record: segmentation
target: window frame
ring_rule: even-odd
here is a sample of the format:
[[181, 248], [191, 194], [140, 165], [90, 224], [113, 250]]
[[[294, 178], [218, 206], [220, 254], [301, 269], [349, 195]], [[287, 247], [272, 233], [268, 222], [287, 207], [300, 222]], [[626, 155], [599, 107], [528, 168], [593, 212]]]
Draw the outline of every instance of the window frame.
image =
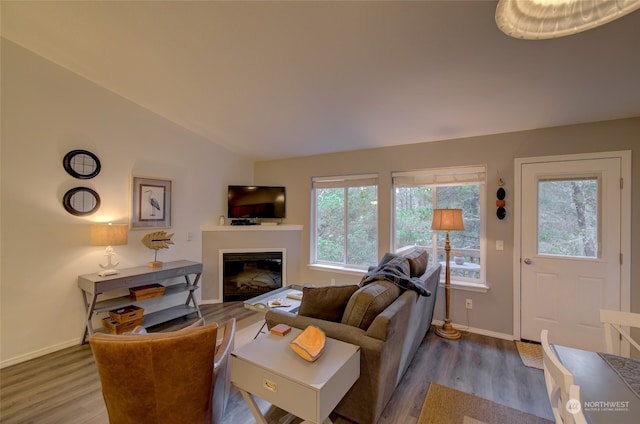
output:
[[[390, 250], [396, 252], [406, 247], [396, 245], [396, 187], [437, 187], [467, 185], [477, 184], [479, 188], [479, 204], [480, 224], [479, 228], [480, 260], [480, 275], [478, 279], [465, 278], [451, 275], [451, 284], [457, 288], [462, 288], [474, 291], [484, 291], [488, 290], [486, 274], [487, 266], [487, 252], [486, 225], [488, 217], [487, 200], [486, 165], [477, 165], [473, 166], [436, 168], [409, 171], [399, 171], [391, 173], [391, 197]], [[434, 252], [437, 247], [437, 234], [433, 233], [431, 246], [424, 246]], [[431, 254], [429, 259], [430, 265], [437, 265], [437, 255]], [[437, 193], [432, 196], [437, 202]], [[452, 251], [457, 249], [452, 245]], [[442, 285], [445, 279], [440, 279]]]
[[[311, 177], [311, 215], [312, 221], [310, 225], [310, 265], [314, 267], [319, 267], [328, 269], [361, 272], [367, 270], [368, 265], [362, 265], [350, 264], [346, 261], [349, 257], [347, 252], [348, 246], [348, 232], [349, 228], [348, 221], [348, 189], [352, 187], [357, 187], [374, 186], [376, 191], [376, 220], [375, 224], [376, 230], [376, 249], [375, 256], [378, 257], [379, 234], [380, 235], [378, 222], [379, 210], [379, 177], [377, 173], [365, 174]], [[316, 188], [342, 188], [345, 192], [345, 204], [343, 210], [344, 236], [344, 245], [345, 259], [344, 263], [320, 260], [318, 258], [318, 246], [317, 221], [318, 217]]]

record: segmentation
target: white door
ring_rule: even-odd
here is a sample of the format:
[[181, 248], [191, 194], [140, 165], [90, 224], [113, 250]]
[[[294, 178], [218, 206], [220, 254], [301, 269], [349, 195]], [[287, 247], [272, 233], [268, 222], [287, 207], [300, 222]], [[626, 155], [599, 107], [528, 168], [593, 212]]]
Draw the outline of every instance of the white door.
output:
[[553, 342], [589, 350], [603, 350], [603, 337], [599, 316], [600, 308], [620, 310], [621, 276], [620, 270], [621, 238], [621, 158], [603, 158], [521, 164], [521, 253], [520, 266], [521, 288], [521, 338], [539, 341], [541, 329], [548, 329]]

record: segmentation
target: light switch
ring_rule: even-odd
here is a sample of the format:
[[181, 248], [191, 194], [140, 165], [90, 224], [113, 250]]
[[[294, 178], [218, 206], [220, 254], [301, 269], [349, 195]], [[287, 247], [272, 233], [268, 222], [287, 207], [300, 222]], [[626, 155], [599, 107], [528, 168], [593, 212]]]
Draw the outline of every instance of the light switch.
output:
[[496, 240], [496, 250], [500, 251], [504, 250], [504, 241], [502, 240]]

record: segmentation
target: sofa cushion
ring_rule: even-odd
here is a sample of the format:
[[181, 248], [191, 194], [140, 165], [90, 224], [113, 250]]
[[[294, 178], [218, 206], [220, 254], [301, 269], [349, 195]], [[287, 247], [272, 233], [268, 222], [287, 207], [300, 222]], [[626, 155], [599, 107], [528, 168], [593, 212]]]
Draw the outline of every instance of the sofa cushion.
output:
[[303, 295], [298, 314], [304, 316], [336, 322], [340, 322], [347, 304], [350, 298], [359, 287], [354, 284], [350, 285], [319, 287], [303, 287]]
[[[394, 270], [395, 273], [402, 274], [409, 276], [410, 270], [411, 270], [408, 258], [407, 257], [387, 252], [380, 261], [378, 265], [374, 267], [369, 267], [368, 273], [373, 273], [377, 272], [381, 270]], [[366, 273], [362, 280], [366, 280], [367, 274]]]
[[359, 288], [351, 297], [348, 302], [343, 314], [341, 323], [361, 328], [366, 331], [377, 315], [385, 309], [398, 298], [401, 293], [401, 289], [393, 283], [386, 281], [376, 281]]
[[410, 277], [419, 277], [423, 275], [426, 271], [428, 265], [429, 255], [427, 251], [423, 249], [416, 249], [411, 252], [405, 256], [409, 262], [410, 270]]
[[386, 252], [382, 259], [380, 261], [378, 265], [379, 266], [380, 266], [389, 262], [393, 260], [397, 260], [398, 258], [402, 258], [402, 256], [394, 253], [388, 252]]
[[[364, 275], [359, 284], [361, 287], [376, 281], [388, 281], [394, 283], [402, 289], [407, 289], [414, 290], [422, 296], [431, 296], [430, 291], [424, 286], [424, 282], [418, 277], [411, 277], [409, 261], [406, 257], [386, 253], [378, 266], [370, 270]], [[392, 259], [385, 263], [383, 261], [392, 256]]]

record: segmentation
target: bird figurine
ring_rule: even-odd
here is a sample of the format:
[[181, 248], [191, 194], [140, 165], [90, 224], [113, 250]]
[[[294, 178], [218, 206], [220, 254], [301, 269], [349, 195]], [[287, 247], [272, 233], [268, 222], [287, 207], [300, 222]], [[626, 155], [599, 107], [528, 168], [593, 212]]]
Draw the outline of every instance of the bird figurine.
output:
[[154, 261], [148, 263], [148, 266], [152, 268], [162, 267], [163, 263], [157, 260], [157, 253], [159, 249], [168, 249], [170, 244], [175, 244], [171, 239], [174, 234], [168, 234], [164, 231], [158, 231], [147, 234], [143, 237], [141, 241], [146, 247], [150, 249], [155, 250]]

